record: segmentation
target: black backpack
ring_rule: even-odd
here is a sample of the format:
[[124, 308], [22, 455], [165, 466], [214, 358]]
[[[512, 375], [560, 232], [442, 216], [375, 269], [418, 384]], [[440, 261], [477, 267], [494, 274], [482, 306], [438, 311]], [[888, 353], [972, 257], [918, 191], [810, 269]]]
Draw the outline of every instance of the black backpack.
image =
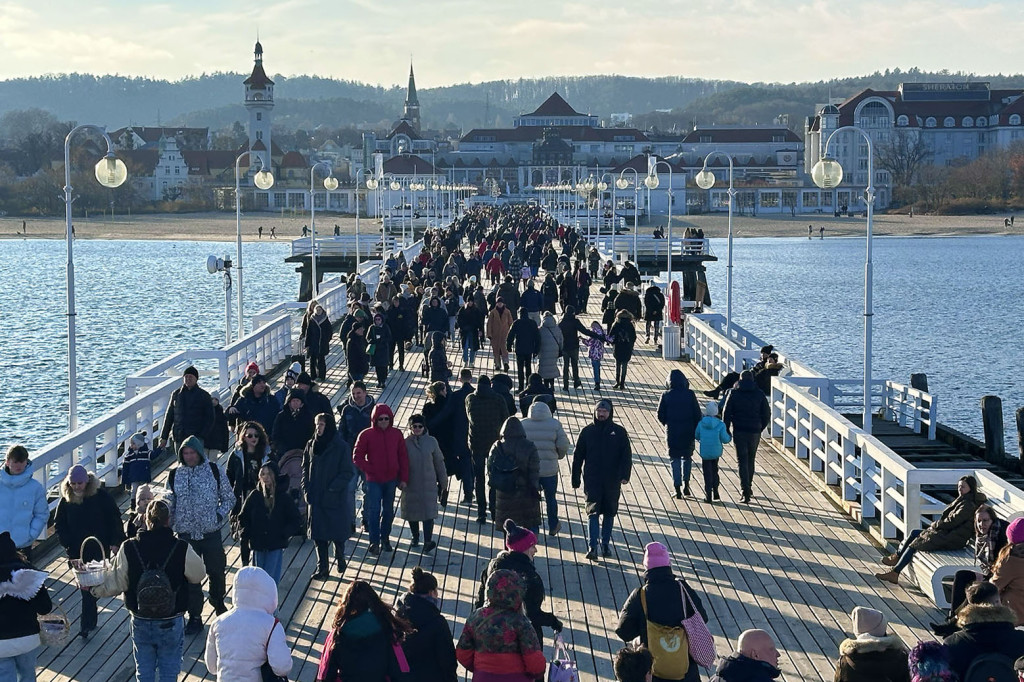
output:
[[514, 493], [517, 489], [520, 476], [518, 463], [513, 454], [509, 453], [502, 444], [498, 444], [490, 461], [490, 486], [499, 492]]
[[161, 566], [148, 568], [139, 551], [137, 542], [131, 543], [134, 549], [143, 571], [137, 582], [136, 587], [137, 614], [144, 618], [158, 619], [171, 617], [175, 614], [176, 598], [176, 592], [171, 584], [166, 568], [182, 541], [177, 540]]
[[986, 652], [974, 658], [966, 671], [963, 682], [1017, 682], [1018, 677], [1014, 669], [1014, 661], [1004, 654], [993, 652]]

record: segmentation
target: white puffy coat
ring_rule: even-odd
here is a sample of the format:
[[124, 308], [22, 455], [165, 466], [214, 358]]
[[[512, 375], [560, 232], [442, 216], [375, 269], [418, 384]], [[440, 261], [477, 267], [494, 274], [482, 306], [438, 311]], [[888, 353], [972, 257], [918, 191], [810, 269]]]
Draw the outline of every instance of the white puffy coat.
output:
[[260, 666], [267, 660], [277, 675], [287, 675], [293, 665], [283, 626], [275, 623], [274, 613], [278, 603], [277, 586], [272, 578], [260, 568], [248, 566], [239, 570], [235, 577], [233, 592], [233, 608], [219, 617], [210, 627], [206, 643], [205, 660], [208, 671], [223, 682], [261, 682]]
[[558, 460], [563, 459], [570, 450], [570, 442], [560, 422], [552, 416], [549, 406], [541, 401], [534, 401], [529, 408], [528, 418], [521, 421], [522, 426], [526, 433], [526, 438], [535, 444], [539, 458], [539, 474], [542, 477], [558, 475]]

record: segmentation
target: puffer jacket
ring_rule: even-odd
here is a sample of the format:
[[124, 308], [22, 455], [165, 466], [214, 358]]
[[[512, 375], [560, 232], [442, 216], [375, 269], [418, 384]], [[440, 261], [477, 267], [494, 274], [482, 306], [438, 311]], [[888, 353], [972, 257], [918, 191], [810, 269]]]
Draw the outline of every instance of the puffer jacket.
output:
[[721, 457], [723, 450], [723, 444], [732, 441], [723, 421], [715, 417], [705, 416], [698, 423], [694, 433], [696, 440], [700, 442], [699, 456], [703, 459], [715, 460]]
[[667, 427], [667, 443], [670, 456], [677, 458], [692, 453], [694, 446], [694, 431], [703, 416], [695, 394], [690, 388], [688, 380], [680, 370], [672, 369], [667, 382], [668, 390], [662, 394], [658, 408], [657, 417], [659, 422]]
[[424, 429], [420, 435], [410, 434], [405, 439], [409, 465], [409, 473], [408, 486], [402, 492], [400, 506], [401, 518], [410, 521], [426, 521], [436, 519], [439, 492], [447, 486], [447, 473], [443, 454], [436, 439]]
[[596, 407], [594, 421], [582, 429], [576, 441], [571, 471], [573, 488], [578, 488], [582, 482], [587, 500], [587, 514], [617, 514], [621, 483], [629, 481], [632, 468], [632, 452], [628, 431], [614, 420], [614, 406], [606, 421], [596, 419]]
[[183, 385], [172, 392], [161, 431], [161, 438], [166, 439], [172, 434], [176, 443], [181, 443], [188, 435], [196, 435], [205, 441], [210, 435], [213, 429], [215, 417], [212, 400], [209, 393], [197, 385], [189, 390]]
[[994, 566], [991, 582], [996, 585], [999, 590], [1001, 599], [1004, 604], [1012, 609], [1016, 617], [1015, 625], [1019, 626], [1024, 624], [1024, 544], [1017, 544], [1011, 546], [1008, 555]]
[[293, 665], [283, 626], [274, 616], [278, 603], [278, 590], [274, 580], [262, 569], [246, 565], [235, 574], [232, 609], [217, 618], [210, 628], [206, 640], [205, 660], [208, 671], [226, 682], [261, 682], [260, 666], [267, 661], [277, 675], [287, 675]]
[[[409, 479], [409, 468], [408, 455], [401, 431], [394, 426], [394, 416], [392, 410], [386, 405], [378, 403], [373, 409], [371, 415], [371, 426], [361, 432], [357, 438], [353, 452], [353, 462], [365, 475], [368, 482], [382, 483], [394, 481], [407, 483]], [[391, 421], [385, 430], [376, 426], [378, 417], [385, 415], [391, 417]]]
[[632, 288], [624, 288], [618, 294], [616, 298], [616, 310], [626, 310], [631, 314], [634, 320], [639, 320], [642, 316], [642, 307], [639, 295]]
[[539, 329], [538, 372], [543, 379], [553, 379], [559, 377], [558, 360], [562, 352], [564, 343], [562, 331], [559, 327], [554, 317], [549, 312], [545, 312]]
[[543, 380], [539, 374], [534, 373], [529, 376], [526, 389], [519, 393], [519, 405], [521, 414], [524, 418], [529, 416], [529, 407], [537, 401], [541, 401], [548, 405], [549, 409], [553, 416], [557, 411], [557, 402], [552, 389], [543, 383]]
[[753, 379], [740, 379], [736, 387], [731, 389], [726, 399], [723, 414], [723, 420], [730, 432], [759, 433], [765, 429], [770, 422], [771, 414], [770, 407], [765, 396], [757, 387]]
[[[208, 533], [218, 530], [233, 508], [236, 498], [225, 472], [219, 471], [219, 480], [211, 468], [220, 466], [208, 461], [201, 443], [196, 437], [189, 437], [179, 446], [178, 463], [171, 471], [174, 477], [171, 489], [174, 507], [173, 529], [177, 534], [199, 538]], [[191, 447], [199, 453], [200, 461], [196, 466], [186, 466], [180, 454], [185, 447]]]
[[38, 538], [45, 529], [49, 514], [45, 492], [41, 483], [33, 478], [34, 467], [30, 459], [23, 473], [16, 476], [12, 474], [4, 466], [0, 471], [0, 532], [9, 531], [13, 541], [19, 549], [27, 547]]
[[483, 573], [474, 607], [479, 608], [485, 604], [486, 592], [491, 575], [500, 570], [510, 570], [516, 572], [524, 582], [523, 608], [537, 635], [539, 642], [543, 642], [543, 627], [561, 629], [563, 623], [552, 613], [543, 609], [546, 592], [543, 580], [531, 558], [526, 553], [506, 550], [501, 552], [489, 562]]
[[234, 406], [238, 411], [237, 420], [242, 421], [255, 421], [261, 424], [268, 433], [272, 432], [275, 420], [282, 406], [267, 387], [261, 397], [257, 398], [254, 394], [252, 385], [248, 384], [241, 391], [239, 400]]
[[52, 609], [52, 602], [45, 585], [46, 573], [19, 559], [0, 565], [0, 613], [4, 613], [0, 628], [0, 658], [8, 658], [24, 654], [37, 649], [40, 645], [38, 615], [48, 614]]
[[530, 622], [523, 612], [524, 582], [515, 571], [503, 569], [492, 572], [487, 579], [486, 605], [473, 612], [467, 620], [457, 645], [456, 654], [459, 663], [472, 673], [480, 672], [501, 675], [502, 682], [532, 682], [543, 675], [546, 665], [545, 657], [535, 631]]
[[[61, 496], [55, 512], [55, 527], [60, 543], [65, 549], [69, 559], [83, 558], [87, 561], [108, 557], [111, 548], [121, 544], [126, 538], [121, 521], [120, 512], [112, 497], [101, 487], [98, 479], [91, 472], [81, 501], [75, 501], [72, 495], [70, 484], [66, 479], [61, 485]], [[81, 545], [85, 539], [92, 536], [100, 540], [104, 548], [102, 557], [98, 556], [99, 552], [95, 543], [88, 543], [85, 557], [80, 556]]]
[[840, 657], [835, 673], [834, 682], [910, 682], [910, 673], [908, 663], [908, 651], [900, 638], [894, 635], [878, 637], [862, 634], [856, 638], [843, 640], [839, 648]]
[[558, 461], [566, 457], [571, 448], [570, 442], [563, 427], [559, 421], [552, 416], [550, 409], [545, 403], [538, 401], [532, 404], [529, 409], [529, 418], [522, 420], [521, 425], [525, 433], [525, 437], [535, 445], [539, 461], [539, 476], [544, 477], [554, 476], [558, 474]]
[[493, 516], [496, 528], [502, 528], [506, 519], [511, 518], [517, 525], [528, 528], [539, 527], [541, 521], [540, 504], [539, 461], [537, 451], [532, 442], [526, 439], [524, 430], [518, 418], [510, 417], [504, 423], [501, 430], [501, 439], [491, 449], [487, 461], [488, 479], [492, 481], [494, 461], [500, 451], [514, 458], [517, 468], [516, 487], [514, 491], [493, 490], [494, 494]]
[[337, 426], [339, 432], [347, 443], [354, 443], [359, 434], [365, 429], [372, 425], [371, 420], [372, 410], [376, 403], [373, 397], [367, 394], [362, 406], [356, 405], [351, 397], [338, 407], [339, 418]]
[[400, 598], [396, 608], [397, 615], [409, 621], [416, 630], [407, 636], [402, 645], [410, 668], [410, 682], [456, 682], [458, 678], [454, 643], [449, 624], [430, 595], [420, 595], [407, 592]]
[[985, 653], [997, 653], [1007, 656], [1012, 662], [1024, 655], [1024, 631], [1015, 629], [1014, 624], [1016, 616], [1010, 607], [988, 604], [968, 604], [960, 609], [957, 616], [957, 622], [961, 630], [946, 638], [943, 642], [949, 654], [951, 668], [962, 680], [967, 669], [975, 658]]
[[981, 492], [968, 492], [954, 500], [942, 513], [939, 519], [930, 524], [911, 544], [914, 549], [920, 551], [953, 550], [964, 548], [974, 535], [974, 515], [977, 507], [987, 502], [987, 497]]

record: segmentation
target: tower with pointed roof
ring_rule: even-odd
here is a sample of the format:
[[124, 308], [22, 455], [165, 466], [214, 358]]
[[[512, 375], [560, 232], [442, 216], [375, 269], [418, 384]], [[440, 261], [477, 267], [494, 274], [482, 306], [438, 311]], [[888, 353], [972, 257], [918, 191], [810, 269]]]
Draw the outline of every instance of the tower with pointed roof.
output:
[[421, 131], [420, 106], [416, 90], [415, 81], [412, 63], [410, 61], [410, 69], [408, 83], [407, 95], [404, 106], [402, 120], [407, 121], [418, 135]]
[[265, 74], [263, 63], [263, 49], [261, 43], [257, 40], [254, 51], [254, 65], [251, 75], [244, 81], [245, 91], [245, 106], [249, 113], [248, 140], [248, 148], [250, 152], [249, 165], [254, 172], [259, 169], [258, 157], [270, 170], [271, 164], [271, 134], [272, 112], [274, 106], [273, 91], [274, 82]]

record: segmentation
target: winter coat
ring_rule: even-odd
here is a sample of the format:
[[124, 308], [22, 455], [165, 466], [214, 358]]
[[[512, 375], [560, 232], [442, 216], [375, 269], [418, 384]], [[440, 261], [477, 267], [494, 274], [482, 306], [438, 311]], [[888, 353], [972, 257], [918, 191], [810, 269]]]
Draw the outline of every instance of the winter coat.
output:
[[[449, 331], [448, 314], [444, 306], [440, 305], [440, 299], [435, 297], [430, 300], [427, 308], [423, 312], [421, 316], [421, 323], [427, 332], [440, 332], [445, 334]], [[439, 305], [434, 305], [435, 299]]]
[[[347, 500], [349, 483], [355, 475], [351, 447], [338, 433], [334, 433], [326, 448], [320, 453], [314, 452], [314, 439], [310, 440], [303, 453], [302, 468], [302, 492], [308, 508], [310, 539], [324, 541], [343, 541], [348, 539], [353, 521], [349, 516]], [[330, 423], [325, 428], [325, 435], [329, 435]]]
[[385, 317], [385, 323], [388, 327], [395, 342], [403, 342], [412, 338], [415, 334], [415, 313], [408, 298], [400, 298], [398, 305], [393, 305], [387, 311]]
[[340, 630], [331, 630], [325, 643], [317, 676], [317, 682], [382, 682], [405, 679], [398, 666], [393, 649], [393, 643], [378, 618], [371, 611], [365, 611], [345, 621]]
[[494, 342], [494, 340], [499, 340], [503, 348], [514, 321], [510, 310], [506, 304], [501, 310], [496, 307], [491, 309], [487, 316], [486, 327], [486, 336]]
[[1024, 631], [1014, 629], [1016, 616], [1010, 607], [985, 604], [969, 604], [959, 609], [957, 622], [961, 630], [945, 638], [944, 643], [948, 651], [952, 670], [962, 679], [973, 660], [982, 654], [991, 652], [1003, 654], [1013, 661], [1024, 655]]
[[276, 418], [281, 409], [281, 405], [269, 389], [265, 389], [264, 394], [258, 398], [254, 395], [252, 385], [250, 384], [241, 390], [240, 398], [234, 406], [238, 411], [238, 421], [255, 421], [261, 424], [268, 433], [272, 432]]
[[760, 433], [769, 425], [771, 416], [770, 406], [765, 396], [756, 386], [753, 380], [745, 379], [740, 379], [736, 387], [730, 390], [725, 402], [723, 413], [723, 420], [730, 433], [742, 432], [747, 433]]
[[302, 529], [302, 519], [294, 501], [289, 493], [282, 485], [275, 490], [273, 509], [267, 510], [264, 493], [258, 488], [248, 494], [242, 506], [239, 516], [239, 524], [241, 531], [241, 539], [248, 540], [252, 551], [272, 551], [286, 548], [291, 537], [300, 533]]
[[431, 383], [437, 381], [446, 381], [451, 377], [452, 373], [448, 363], [447, 350], [445, 346], [444, 334], [440, 332], [432, 332], [428, 339], [427, 350], [426, 354], [428, 366], [428, 378]]
[[445, 468], [448, 473], [459, 476], [458, 458], [455, 451], [453, 427], [452, 398], [450, 392], [443, 397], [439, 396], [435, 402], [427, 401], [422, 408], [422, 412], [426, 425], [426, 429], [435, 438], [444, 458]]
[[485, 458], [489, 452], [492, 445], [498, 440], [502, 426], [509, 416], [505, 402], [482, 378], [476, 390], [466, 397], [466, 409], [469, 425], [467, 444], [474, 457], [481, 459]]
[[[708, 617], [701, 600], [685, 581], [673, 574], [671, 567], [664, 566], [647, 570], [644, 575], [644, 585], [633, 590], [627, 598], [620, 612], [616, 634], [623, 641], [628, 642], [638, 637], [645, 646], [648, 644], [647, 633], [647, 622], [648, 618], [655, 623], [668, 626], [678, 626], [683, 619], [694, 615], [690, 603], [684, 604], [680, 585], [706, 623]], [[696, 682], [699, 678], [698, 667], [691, 655], [687, 675], [682, 679], [688, 682]], [[648, 611], [645, 617], [641, 595], [641, 590], [646, 590], [646, 599]]]
[[410, 670], [409, 682], [456, 682], [458, 678], [455, 648], [451, 630], [446, 619], [429, 595], [418, 595], [407, 591], [399, 600], [396, 610], [398, 616], [408, 620], [416, 630], [406, 637], [402, 645]]
[[189, 390], [183, 384], [173, 392], [170, 398], [161, 432], [161, 438], [166, 439], [172, 435], [176, 443], [180, 443], [190, 435], [195, 435], [204, 441], [209, 437], [214, 425], [214, 412], [212, 400], [209, 393], [197, 385]]
[[611, 337], [613, 345], [613, 354], [616, 360], [622, 362], [628, 362], [631, 358], [634, 350], [636, 339], [636, 333], [634, 325], [632, 321], [627, 314], [620, 310], [616, 314], [615, 320], [610, 329], [608, 335]]
[[367, 345], [368, 343], [367, 353], [371, 356], [370, 360], [374, 367], [387, 366], [391, 360], [393, 340], [390, 329], [384, 324], [374, 324], [369, 327], [366, 335]]
[[219, 404], [214, 404], [214, 418], [213, 425], [209, 432], [204, 444], [207, 449], [225, 453], [230, 447], [229, 438], [229, 427], [227, 418], [223, 406]]
[[500, 570], [510, 570], [516, 572], [522, 580], [525, 588], [523, 596], [523, 605], [526, 614], [537, 635], [539, 643], [544, 641], [542, 627], [558, 630], [562, 629], [562, 622], [552, 613], [542, 609], [546, 593], [544, 583], [531, 558], [525, 553], [505, 549], [489, 562], [483, 573], [474, 606], [480, 609], [485, 603], [486, 591], [490, 576]]
[[515, 284], [511, 282], [504, 282], [498, 286], [497, 296], [503, 298], [512, 315], [515, 316], [519, 313], [521, 298], [519, 291]]
[[604, 345], [611, 342], [611, 338], [607, 336], [600, 323], [594, 321], [591, 326], [592, 337], [588, 339], [582, 339], [582, 343], [588, 347], [588, 358], [592, 361], [596, 361], [600, 362], [603, 360], [605, 351]]
[[330, 339], [334, 332], [332, 324], [327, 315], [325, 314], [321, 316], [310, 316], [306, 332], [304, 346], [310, 357], [324, 357], [329, 354], [330, 346]]
[[558, 360], [563, 350], [563, 335], [553, 316], [547, 313], [543, 316], [539, 332], [538, 368], [537, 372], [544, 379], [553, 379], [559, 376]]
[[226, 473], [236, 499], [235, 504], [231, 512], [232, 516], [237, 515], [241, 509], [242, 505], [249, 493], [256, 488], [258, 480], [258, 473], [266, 455], [262, 453], [245, 453], [240, 449], [236, 449], [231, 453], [226, 466]]
[[[407, 483], [409, 479], [409, 461], [404, 439], [400, 430], [394, 426], [394, 414], [387, 405], [376, 404], [371, 413], [371, 426], [361, 432], [357, 438], [353, 451], [353, 461], [356, 467], [364, 473], [367, 481], [378, 483], [396, 482]], [[391, 421], [385, 430], [376, 425], [379, 416], [390, 415]]]
[[632, 460], [630, 440], [625, 428], [613, 421], [613, 411], [605, 421], [597, 420], [596, 415], [594, 421], [581, 430], [576, 443], [572, 465], [572, 488], [578, 488], [582, 481], [587, 501], [587, 514], [613, 515], [617, 513], [621, 484], [630, 479]]
[[511, 518], [517, 525], [527, 528], [539, 527], [541, 521], [540, 506], [539, 459], [536, 447], [525, 435], [525, 431], [518, 418], [512, 417], [506, 420], [501, 430], [501, 439], [491, 447], [487, 462], [488, 481], [493, 480], [493, 466], [499, 452], [506, 456], [511, 455], [517, 464], [516, 489], [510, 492], [495, 490], [493, 513], [496, 528], [502, 528], [506, 519]]
[[710, 678], [710, 682], [770, 682], [781, 676], [781, 671], [767, 662], [759, 661], [738, 653], [719, 659], [718, 667], [714, 675]]
[[568, 272], [563, 278], [559, 287], [559, 301], [563, 307], [570, 305], [574, 307], [577, 303], [578, 297], [577, 283], [574, 277]]
[[544, 384], [542, 379], [539, 374], [531, 374], [528, 380], [527, 388], [520, 392], [519, 397], [519, 403], [521, 414], [524, 418], [528, 416], [530, 406], [536, 401], [541, 401], [548, 405], [552, 415], [556, 413], [557, 409], [557, 402], [552, 389]]
[[993, 566], [999, 553], [1008, 542], [1006, 532], [1009, 524], [1001, 519], [997, 519], [991, 525], [987, 534], [983, 536], [976, 536], [974, 540], [975, 550], [975, 556], [979, 569], [988, 581], [991, 577]]
[[151, 458], [151, 452], [147, 444], [143, 443], [140, 448], [132, 448], [129, 443], [124, 453], [121, 470], [121, 484], [128, 489], [135, 483], [148, 483], [152, 481]]
[[49, 510], [43, 485], [32, 477], [36, 468], [30, 460], [22, 473], [16, 476], [10, 473], [5, 466], [0, 469], [0, 532], [9, 531], [16, 546], [20, 549], [30, 546], [45, 530], [49, 515]]
[[[91, 471], [81, 501], [74, 501], [69, 481], [65, 478], [60, 487], [61, 497], [57, 505], [54, 522], [57, 536], [69, 559], [83, 558], [87, 561], [108, 557], [112, 547], [119, 545], [126, 539], [122, 525], [120, 512], [113, 498], [101, 487], [99, 481]], [[89, 537], [96, 537], [103, 545], [103, 557], [98, 556], [98, 549], [95, 543], [87, 544], [85, 557], [80, 556], [81, 546], [84, 540]]]
[[540, 343], [540, 335], [538, 325], [529, 318], [527, 309], [523, 308], [520, 312], [519, 319], [513, 323], [507, 336], [506, 345], [509, 350], [514, 352], [516, 356], [527, 358], [538, 354]]
[[703, 459], [716, 460], [720, 458], [723, 452], [723, 444], [731, 442], [731, 436], [725, 426], [724, 422], [716, 417], [704, 416], [698, 423], [694, 433], [695, 439], [700, 442], [699, 456]]
[[283, 626], [274, 615], [278, 604], [278, 589], [273, 579], [262, 569], [248, 566], [240, 569], [234, 579], [232, 608], [214, 621], [207, 635], [205, 661], [208, 671], [224, 682], [261, 682], [260, 666], [269, 661], [273, 673], [286, 676], [292, 668], [292, 659]]
[[18, 560], [0, 565], [0, 613], [4, 614], [0, 622], [0, 658], [8, 658], [31, 652], [40, 646], [38, 615], [48, 614], [52, 609], [52, 602], [44, 583], [48, 573], [36, 569], [26, 562]]
[[510, 416], [514, 415], [517, 410], [517, 405], [516, 400], [512, 394], [513, 384], [510, 376], [502, 373], [493, 375], [492, 380], [492, 388], [505, 402]]
[[939, 519], [930, 524], [912, 543], [911, 547], [919, 551], [955, 550], [964, 548], [974, 535], [974, 515], [978, 506], [987, 502], [986, 496], [980, 492], [969, 492], [955, 499], [942, 513]]
[[642, 319], [642, 308], [639, 295], [631, 289], [625, 288], [618, 292], [615, 302], [616, 311], [624, 310], [628, 312], [632, 315], [633, 320], [637, 320]]
[[439, 492], [447, 487], [447, 473], [443, 454], [436, 439], [425, 430], [421, 435], [408, 435], [405, 439], [409, 471], [407, 487], [402, 492], [400, 504], [400, 516], [407, 521], [428, 521], [436, 518]]
[[548, 274], [543, 283], [541, 289], [541, 293], [543, 297], [544, 305], [544, 310], [549, 312], [554, 313], [556, 303], [558, 299], [559, 291], [558, 287], [553, 277]]
[[532, 682], [544, 674], [546, 660], [534, 628], [523, 611], [523, 600], [526, 589], [522, 578], [514, 571], [503, 569], [494, 571], [487, 578], [486, 605], [474, 611], [466, 622], [456, 648], [457, 659], [469, 672], [493, 675], [504, 682]]
[[652, 285], [644, 291], [644, 319], [647, 321], [662, 321], [664, 316], [664, 309], [666, 302], [664, 294], [659, 286]]
[[525, 310], [529, 313], [538, 313], [544, 309], [544, 295], [534, 287], [528, 286], [523, 292], [520, 298], [519, 304], [521, 310]]
[[362, 406], [355, 404], [350, 396], [338, 409], [339, 414], [338, 431], [346, 443], [354, 443], [359, 434], [371, 425], [371, 416], [372, 410], [376, 403], [373, 397], [367, 394]]
[[584, 326], [576, 316], [574, 312], [566, 311], [563, 315], [562, 319], [558, 322], [558, 326], [562, 334], [563, 344], [563, 357], [578, 355], [580, 344], [579, 334], [589, 337], [593, 337], [593, 332]]
[[369, 371], [370, 363], [370, 359], [367, 352], [368, 347], [366, 334], [360, 334], [353, 330], [347, 337], [346, 346], [346, 360], [349, 374], [353, 377], [363, 378]]
[[843, 640], [839, 648], [840, 657], [835, 673], [834, 682], [910, 682], [910, 674], [908, 662], [908, 651], [900, 638], [894, 635], [877, 637], [863, 633], [856, 638]]
[[469, 340], [471, 349], [478, 349], [480, 344], [480, 339], [484, 330], [484, 313], [475, 304], [471, 307], [466, 305], [460, 309], [456, 317], [456, 326], [460, 332], [461, 338]]
[[688, 381], [680, 370], [674, 369], [670, 371], [667, 384], [669, 389], [661, 395], [657, 413], [658, 421], [667, 427], [667, 443], [670, 457], [677, 458], [692, 454], [694, 446], [694, 431], [703, 414], [695, 394], [690, 388]]
[[271, 435], [273, 449], [279, 457], [292, 450], [304, 448], [314, 431], [314, 422], [313, 415], [305, 406], [293, 413], [287, 405], [278, 415], [275, 420]]
[[548, 477], [557, 475], [559, 471], [558, 461], [564, 459], [570, 448], [570, 443], [561, 423], [553, 417], [550, 408], [544, 402], [538, 401], [532, 404], [529, 409], [529, 418], [521, 420], [521, 425], [525, 433], [526, 438], [533, 443], [537, 451], [539, 462], [539, 477]]
[[1003, 604], [1011, 608], [1016, 616], [1015, 625], [1019, 626], [1024, 624], [1024, 544], [1014, 544], [1005, 558], [995, 566], [991, 580], [999, 589], [1001, 599]]
[[[234, 493], [225, 474], [216, 463], [208, 461], [199, 443], [192, 439], [184, 442], [179, 448], [178, 464], [172, 469], [173, 481], [171, 488], [174, 503], [173, 530], [178, 534], [199, 538], [218, 529], [228, 517], [235, 503]], [[187, 446], [196, 449], [200, 457], [198, 464], [190, 467], [184, 464], [180, 452]], [[219, 475], [212, 472], [215, 466]]]

